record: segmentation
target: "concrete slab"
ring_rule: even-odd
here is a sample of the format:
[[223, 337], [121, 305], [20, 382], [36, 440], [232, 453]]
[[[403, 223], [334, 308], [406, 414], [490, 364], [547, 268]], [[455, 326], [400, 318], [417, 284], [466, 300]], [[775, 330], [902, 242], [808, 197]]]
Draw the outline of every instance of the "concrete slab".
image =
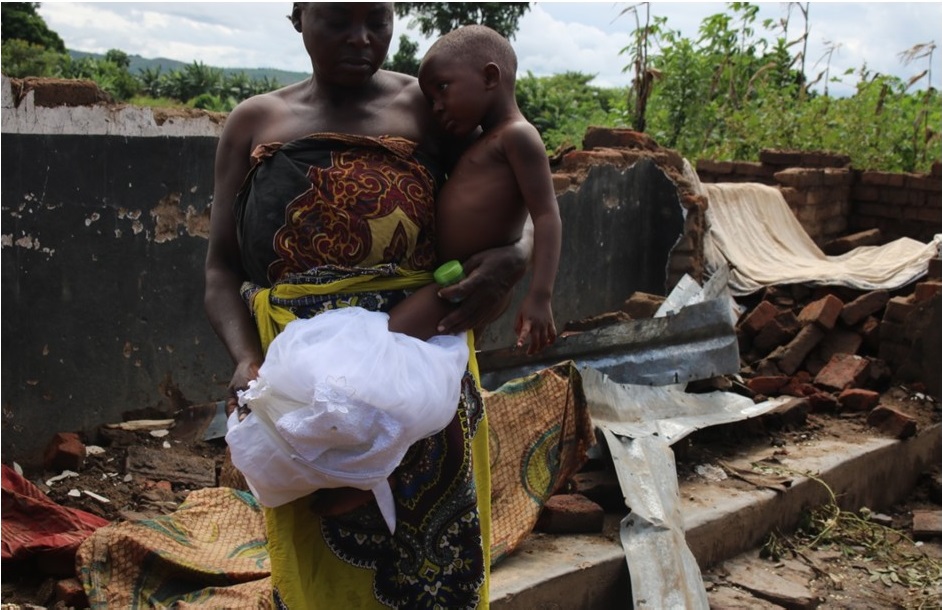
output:
[[[793, 530], [803, 510], [829, 500], [827, 491], [818, 481], [824, 482], [835, 493], [842, 508], [853, 509], [865, 506], [878, 511], [904, 499], [916, 485], [919, 474], [942, 461], [942, 424], [937, 424], [904, 441], [875, 437], [849, 442], [833, 439], [810, 442], [779, 461], [794, 477], [791, 487], [783, 494], [766, 489], [745, 490], [702, 481], [682, 482], [680, 487], [687, 542], [702, 570], [761, 545], [772, 530]], [[515, 554], [495, 567], [491, 576], [491, 607], [502, 610], [625, 607], [630, 603], [627, 566], [617, 533], [617, 524], [623, 515], [609, 515], [605, 531], [598, 535], [558, 536], [532, 535]], [[769, 456], [771, 447], [729, 461], [732, 465], [745, 468]]]

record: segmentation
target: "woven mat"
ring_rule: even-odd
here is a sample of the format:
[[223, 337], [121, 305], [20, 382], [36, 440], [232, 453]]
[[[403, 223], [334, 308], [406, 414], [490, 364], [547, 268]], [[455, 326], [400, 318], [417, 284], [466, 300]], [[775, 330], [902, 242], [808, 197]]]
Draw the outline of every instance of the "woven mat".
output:
[[484, 392], [489, 422], [492, 498], [492, 566], [512, 553], [532, 531], [545, 501], [574, 475], [586, 461], [586, 451], [595, 441], [580, 375], [573, 362], [567, 361], [528, 376], [509, 382], [494, 392]]
[[88, 595], [91, 607], [116, 609], [166, 607], [267, 608], [272, 606], [268, 555], [265, 546], [265, 528], [260, 506], [249, 493], [226, 488], [194, 490], [173, 514], [140, 521], [118, 523], [99, 529], [80, 546], [76, 559], [78, 575]]

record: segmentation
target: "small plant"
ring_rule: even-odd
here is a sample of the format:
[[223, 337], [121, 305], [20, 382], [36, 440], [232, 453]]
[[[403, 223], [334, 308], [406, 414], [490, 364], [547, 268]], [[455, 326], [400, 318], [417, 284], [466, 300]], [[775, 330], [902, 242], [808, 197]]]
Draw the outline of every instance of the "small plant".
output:
[[910, 552], [905, 549], [913, 546], [912, 541], [902, 531], [874, 522], [871, 511], [865, 507], [856, 512], [843, 510], [839, 507], [833, 490], [817, 476], [801, 473], [826, 488], [829, 500], [805, 513], [797, 530], [789, 536], [774, 531], [760, 550], [760, 557], [776, 560], [789, 556], [806, 560], [807, 550], [831, 549], [840, 552], [842, 556], [882, 567], [866, 567], [871, 582], [880, 582], [889, 587], [898, 585], [913, 591], [920, 601], [920, 607], [938, 608], [942, 600], [942, 561], [922, 552]]

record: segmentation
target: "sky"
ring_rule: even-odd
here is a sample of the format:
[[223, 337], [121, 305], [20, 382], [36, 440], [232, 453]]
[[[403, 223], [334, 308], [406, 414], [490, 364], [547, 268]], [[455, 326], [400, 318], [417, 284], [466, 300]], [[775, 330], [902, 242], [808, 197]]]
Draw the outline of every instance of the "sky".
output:
[[[38, 12], [71, 50], [102, 53], [112, 48], [147, 58], [165, 58], [227, 68], [275, 68], [309, 73], [311, 67], [299, 37], [286, 17], [290, 10], [290, 2], [243, 3], [183, 2], [42, 2]], [[905, 65], [898, 55], [917, 44], [934, 43], [942, 47], [942, 3], [812, 2], [808, 4], [810, 30], [805, 70], [810, 80], [829, 67], [829, 74], [843, 81], [828, 85], [831, 95], [852, 94], [858, 70], [865, 65], [871, 73], [893, 74], [905, 80], [930, 67], [927, 58]], [[629, 45], [636, 21], [631, 6], [643, 20], [646, 8], [638, 3], [602, 2], [536, 2], [521, 20], [513, 43], [518, 55], [520, 72], [543, 76], [572, 71], [595, 75], [594, 85], [605, 87], [627, 86], [631, 75], [623, 70], [629, 59], [619, 51]], [[653, 2], [648, 6], [651, 16], [665, 17], [667, 27], [693, 40], [705, 17], [729, 11], [725, 2]], [[767, 18], [777, 23], [790, 15], [790, 39], [805, 26], [799, 10], [791, 3], [761, 2], [755, 29], [771, 42], [779, 34], [764, 31], [761, 22]], [[390, 55], [396, 51], [399, 35], [404, 33], [420, 43], [420, 56], [432, 43], [409, 27], [408, 19], [397, 19]], [[931, 67], [932, 85], [938, 89], [942, 73], [942, 49], [935, 50]], [[925, 78], [914, 88], [925, 89]], [[832, 48], [830, 63], [824, 56]]]

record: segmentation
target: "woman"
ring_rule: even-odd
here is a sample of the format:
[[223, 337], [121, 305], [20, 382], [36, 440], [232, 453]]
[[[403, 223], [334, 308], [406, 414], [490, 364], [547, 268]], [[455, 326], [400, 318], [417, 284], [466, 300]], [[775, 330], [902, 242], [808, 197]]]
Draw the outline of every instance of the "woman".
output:
[[[380, 70], [392, 36], [392, 4], [332, 4], [295, 3], [290, 17], [312, 61], [311, 79], [243, 102], [230, 114], [217, 148], [214, 201], [206, 266], [206, 307], [211, 322], [236, 364], [229, 389], [233, 396], [256, 377], [268, 343], [291, 320], [350, 304], [386, 311], [416, 287], [428, 283], [434, 263], [434, 198], [449, 162], [461, 147], [442, 138], [414, 77]], [[489, 497], [486, 421], [471, 359], [455, 420], [442, 432], [414, 445], [392, 477], [397, 515], [396, 535], [390, 535], [375, 505], [352, 491], [298, 500], [265, 513], [276, 605], [290, 607], [471, 607], [487, 605]], [[466, 261], [467, 279], [443, 290], [441, 296], [461, 302], [439, 325], [442, 332], [464, 331], [495, 319], [511, 288], [525, 270], [530, 241], [524, 239], [516, 246], [487, 251]]]

